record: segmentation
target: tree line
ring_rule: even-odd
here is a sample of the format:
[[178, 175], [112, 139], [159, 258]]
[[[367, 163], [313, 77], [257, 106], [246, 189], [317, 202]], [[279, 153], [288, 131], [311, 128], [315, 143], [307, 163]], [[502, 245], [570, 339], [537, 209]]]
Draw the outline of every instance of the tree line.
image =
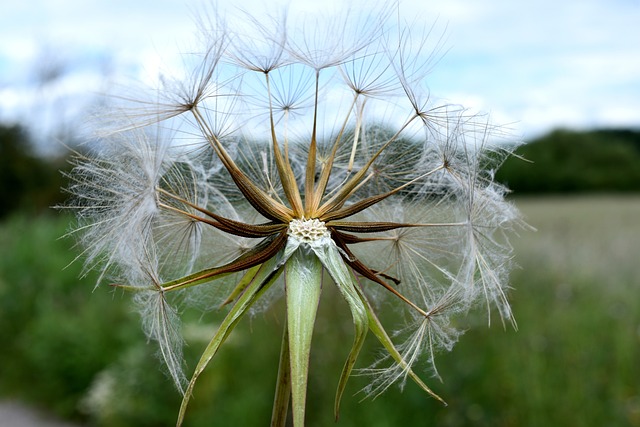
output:
[[[516, 155], [506, 160], [495, 176], [498, 181], [505, 184], [516, 194], [588, 193], [593, 192], [640, 192], [640, 130], [626, 129], [604, 129], [588, 131], [557, 130], [525, 144], [516, 150]], [[61, 189], [65, 186], [63, 171], [68, 170], [69, 165], [64, 156], [52, 158], [40, 156], [34, 148], [27, 131], [19, 125], [0, 125], [0, 220], [16, 210], [32, 213], [46, 212], [52, 206], [63, 203], [65, 195]]]
[[496, 179], [505, 184], [516, 194], [579, 193], [608, 192], [640, 192], [640, 130], [622, 129], [604, 129], [588, 131], [557, 130], [523, 145], [515, 151], [517, 155], [506, 160], [496, 175]]
[[45, 212], [52, 206], [57, 205], [65, 199], [61, 188], [65, 182], [61, 171], [69, 168], [65, 157], [45, 158], [37, 153], [26, 130], [18, 125], [6, 126], [0, 125], [0, 201], [0, 220], [17, 210], [34, 214]]

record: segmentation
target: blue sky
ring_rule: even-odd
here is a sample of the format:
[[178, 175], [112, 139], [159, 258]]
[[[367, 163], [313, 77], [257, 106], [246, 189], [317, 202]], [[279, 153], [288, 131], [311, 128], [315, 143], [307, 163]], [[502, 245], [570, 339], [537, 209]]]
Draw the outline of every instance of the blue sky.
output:
[[[400, 13], [407, 19], [436, 23], [435, 34], [444, 34], [446, 53], [429, 76], [432, 92], [440, 98], [490, 113], [497, 122], [510, 123], [516, 134], [528, 139], [555, 128], [640, 127], [640, 0], [450, 0], [443, 2], [424, 0], [405, 0], [400, 3]], [[46, 128], [59, 121], [69, 121], [78, 116], [93, 94], [105, 88], [104, 76], [135, 75], [142, 77], [161, 66], [179, 63], [179, 54], [196, 34], [192, 16], [210, 1], [140, 0], [26, 0], [22, 2], [4, 2], [0, 16], [0, 120], [8, 122], [34, 117]], [[37, 85], [36, 64], [57, 64], [63, 66], [64, 76], [53, 83]], [[318, 11], [317, 0], [271, 0], [270, 11], [286, 4], [294, 14], [297, 10]], [[243, 6], [249, 10], [262, 9], [263, 0], [243, 0]], [[338, 0], [323, 0], [323, 6], [343, 3]]]

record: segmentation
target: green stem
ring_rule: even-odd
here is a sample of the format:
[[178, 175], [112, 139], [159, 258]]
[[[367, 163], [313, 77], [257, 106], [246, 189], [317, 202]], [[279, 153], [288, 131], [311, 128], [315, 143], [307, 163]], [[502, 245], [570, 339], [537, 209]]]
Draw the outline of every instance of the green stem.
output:
[[285, 278], [290, 360], [293, 422], [294, 427], [303, 427], [304, 423], [309, 362], [309, 358], [312, 336], [320, 295], [322, 279], [322, 265], [317, 257], [304, 244], [285, 263]]

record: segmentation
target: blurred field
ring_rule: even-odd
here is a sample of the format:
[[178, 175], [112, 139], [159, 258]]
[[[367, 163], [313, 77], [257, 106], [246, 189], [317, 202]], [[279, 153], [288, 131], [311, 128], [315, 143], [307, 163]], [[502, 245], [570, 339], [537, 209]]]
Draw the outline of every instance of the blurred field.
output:
[[[402, 393], [396, 386], [373, 401], [357, 393], [366, 383], [366, 378], [353, 377], [347, 389], [338, 426], [640, 426], [640, 197], [600, 197], [594, 198], [536, 198], [515, 200], [536, 232], [524, 231], [514, 241], [519, 269], [513, 273], [511, 298], [519, 327], [517, 332], [496, 322], [488, 329], [484, 312], [463, 321], [469, 329], [451, 353], [439, 355], [438, 366], [444, 382], [424, 378], [450, 405], [444, 408], [409, 382]], [[173, 425], [180, 398], [158, 366], [153, 349], [141, 335], [138, 316], [132, 312], [127, 297], [103, 287], [92, 292], [93, 278], [79, 279], [79, 264], [63, 269], [75, 256], [68, 240], [56, 240], [65, 230], [68, 218], [12, 218], [0, 225], [0, 238], [5, 249], [0, 260], [0, 394], [49, 408], [62, 415], [105, 427]], [[242, 324], [231, 337], [199, 383], [187, 421], [188, 426], [267, 425], [270, 415], [281, 333], [280, 305]], [[348, 309], [327, 286], [320, 312], [312, 356], [308, 417], [308, 427], [333, 426], [332, 407], [336, 383], [352, 339]], [[200, 323], [187, 323], [184, 328], [190, 342], [186, 352], [191, 367], [220, 317], [206, 314]], [[359, 366], [364, 367], [376, 357], [377, 344], [370, 338]]]

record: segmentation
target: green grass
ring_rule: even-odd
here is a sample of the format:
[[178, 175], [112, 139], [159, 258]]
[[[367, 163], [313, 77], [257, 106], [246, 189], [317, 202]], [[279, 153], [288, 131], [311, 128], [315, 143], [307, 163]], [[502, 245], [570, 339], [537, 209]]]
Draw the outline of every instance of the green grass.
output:
[[95, 277], [79, 278], [81, 265], [75, 264], [65, 268], [75, 257], [68, 240], [60, 240], [68, 225], [68, 219], [64, 218], [13, 216], [0, 225], [0, 239], [5, 249], [0, 257], [0, 341], [2, 345], [0, 356], [0, 390], [3, 394], [46, 405], [62, 416], [77, 416], [77, 405], [94, 378], [97, 371], [104, 369], [136, 334], [142, 340], [142, 335], [126, 324], [131, 317], [126, 306], [116, 303], [111, 295], [102, 290], [92, 293]]
[[[348, 385], [338, 426], [640, 426], [640, 214], [640, 198], [567, 198], [516, 199], [518, 205], [537, 232], [524, 231], [519, 239], [514, 239], [518, 269], [513, 273], [511, 298], [519, 327], [517, 332], [496, 322], [489, 328], [482, 312], [465, 321], [469, 328], [452, 352], [438, 356], [438, 368], [445, 383], [426, 377], [427, 382], [450, 404], [445, 408], [409, 382], [402, 393], [396, 386], [373, 401], [357, 393], [367, 379], [355, 376]], [[36, 219], [14, 218], [0, 226], [0, 237], [8, 251], [0, 259], [0, 386], [1, 393], [34, 401], [68, 415], [84, 417], [103, 427], [172, 425], [181, 399], [158, 367], [153, 348], [142, 336], [137, 316], [131, 313], [127, 298], [101, 287], [92, 293], [92, 279], [78, 280], [78, 266], [62, 269], [75, 255], [68, 242], [55, 239], [63, 233], [67, 219], [40, 218]], [[187, 426], [266, 425], [269, 421], [278, 356], [283, 306], [279, 306], [242, 323], [223, 348], [197, 386], [187, 419]], [[313, 346], [308, 411], [308, 427], [333, 425], [332, 407], [337, 380], [352, 339], [348, 308], [327, 285], [321, 304]], [[201, 324], [186, 324], [189, 342], [186, 352], [191, 367], [221, 316], [205, 314]], [[377, 343], [369, 338], [360, 368], [376, 357]]]

